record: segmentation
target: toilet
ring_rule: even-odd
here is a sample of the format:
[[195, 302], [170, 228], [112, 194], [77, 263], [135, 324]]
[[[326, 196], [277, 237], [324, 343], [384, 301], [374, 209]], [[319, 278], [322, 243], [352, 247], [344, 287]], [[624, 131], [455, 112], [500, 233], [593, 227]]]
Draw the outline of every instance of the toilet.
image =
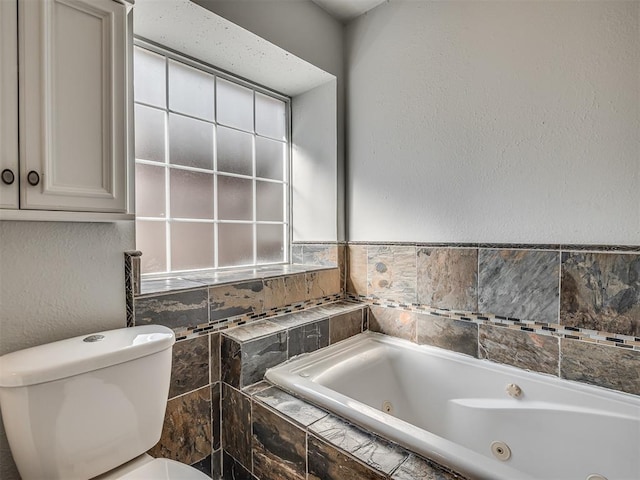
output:
[[169, 388], [174, 333], [166, 327], [153, 325], [112, 330], [73, 338], [14, 352], [0, 357], [0, 408], [12, 454], [23, 480], [61, 479], [140, 480], [204, 480], [210, 477], [189, 466], [169, 459], [155, 459], [145, 453], [157, 443], [161, 435]]

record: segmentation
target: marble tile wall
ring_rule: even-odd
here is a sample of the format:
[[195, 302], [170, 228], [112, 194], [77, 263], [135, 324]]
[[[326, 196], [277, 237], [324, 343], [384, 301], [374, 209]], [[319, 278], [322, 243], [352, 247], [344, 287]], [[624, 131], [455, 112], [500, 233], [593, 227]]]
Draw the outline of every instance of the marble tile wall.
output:
[[419, 457], [396, 445], [363, 430], [277, 388], [263, 382], [248, 389], [240, 390], [226, 386], [241, 403], [241, 415], [233, 415], [226, 427], [234, 433], [225, 449], [223, 478], [238, 478], [256, 480], [304, 480], [308, 479], [325, 480], [356, 480], [371, 479], [412, 480], [421, 479], [464, 480], [462, 477], [433, 462]]
[[[251, 458], [242, 447], [251, 440], [252, 429], [239, 429], [237, 425], [244, 425], [251, 414], [251, 407], [239, 390], [261, 381], [267, 368], [298, 354], [314, 350], [363, 332], [366, 306], [359, 303], [340, 301], [260, 319], [231, 329], [213, 332], [202, 331], [176, 342], [173, 348], [172, 371], [165, 422], [161, 439], [149, 454], [173, 459], [190, 464], [210, 475], [217, 475], [223, 468], [244, 476]], [[257, 300], [265, 289], [248, 282], [219, 287], [221, 301], [208, 310], [237, 313], [230, 305], [260, 305]], [[275, 438], [268, 438], [268, 431], [258, 438], [264, 447], [258, 468], [263, 468], [263, 473], [273, 466], [269, 452], [278, 444]], [[188, 291], [180, 305], [193, 305], [205, 298]], [[207, 311], [203, 305], [198, 304], [192, 310]], [[170, 297], [181, 293], [164, 295]], [[254, 478], [250, 473], [246, 478]]]
[[[221, 340], [221, 380], [238, 390], [260, 381], [263, 377], [266, 369], [281, 363], [294, 356], [314, 351], [330, 344], [332, 337], [336, 342], [363, 331], [363, 322], [365, 306], [357, 303], [340, 302], [331, 305], [316, 307], [305, 312], [288, 314], [233, 329], [223, 333]], [[331, 335], [331, 325], [334, 321], [334, 336]], [[335, 325], [340, 325], [335, 333]], [[354, 324], [359, 319], [359, 325]]]
[[[173, 329], [180, 338], [206, 331], [214, 331], [249, 322], [295, 309], [303, 309], [319, 303], [333, 301], [341, 298], [342, 292], [339, 268], [317, 268], [315, 270], [272, 276], [264, 272], [259, 273], [265, 277], [208, 286], [203, 284], [198, 288], [192, 288], [198, 285], [194, 280], [176, 279], [158, 280], [153, 292], [140, 295], [135, 298], [135, 318], [133, 322], [137, 325], [150, 324], [161, 324]], [[208, 279], [198, 277], [203, 283]]]
[[518, 367], [640, 395], [640, 294], [640, 247], [497, 245], [348, 244], [346, 288], [349, 297], [370, 304], [369, 329], [387, 334]]

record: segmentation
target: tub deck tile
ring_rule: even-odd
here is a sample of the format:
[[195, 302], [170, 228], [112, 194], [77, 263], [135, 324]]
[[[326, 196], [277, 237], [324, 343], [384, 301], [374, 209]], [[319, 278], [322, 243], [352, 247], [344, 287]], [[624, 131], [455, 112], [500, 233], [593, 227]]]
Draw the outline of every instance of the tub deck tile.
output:
[[328, 413], [275, 387], [270, 387], [255, 394], [254, 399], [267, 405], [275, 409], [286, 416], [306, 427], [328, 415]]
[[261, 479], [275, 478], [281, 480], [304, 480], [306, 475], [306, 431], [294, 425], [265, 407], [254, 401], [252, 411], [252, 437], [253, 471], [254, 475]]
[[333, 415], [329, 415], [309, 426], [309, 430], [315, 433], [335, 446], [344, 450], [374, 468], [388, 474], [394, 471], [407, 457], [408, 453], [399, 447], [359, 428]]
[[401, 464], [391, 477], [391, 480], [464, 480], [464, 478], [455, 474], [442, 469], [429, 461], [412, 454]]
[[308, 441], [307, 461], [308, 465], [308, 480], [384, 480], [388, 477], [368, 467], [338, 450], [338, 449], [313, 436], [309, 436]]
[[281, 326], [269, 320], [262, 320], [259, 321], [233, 328], [225, 332], [226, 335], [241, 343], [253, 340], [282, 330]]

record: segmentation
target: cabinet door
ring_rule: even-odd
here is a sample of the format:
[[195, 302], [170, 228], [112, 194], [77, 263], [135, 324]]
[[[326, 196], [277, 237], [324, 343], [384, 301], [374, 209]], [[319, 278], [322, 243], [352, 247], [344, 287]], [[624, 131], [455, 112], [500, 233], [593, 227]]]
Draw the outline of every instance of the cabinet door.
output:
[[17, 0], [0, 0], [0, 172], [2, 176], [0, 180], [0, 208], [10, 208], [17, 209], [19, 205], [18, 132], [18, 54], [17, 13]]
[[19, 0], [20, 113], [21, 179], [20, 194], [21, 208], [31, 209], [110, 212], [126, 212], [126, 84], [126, 6], [111, 0]]

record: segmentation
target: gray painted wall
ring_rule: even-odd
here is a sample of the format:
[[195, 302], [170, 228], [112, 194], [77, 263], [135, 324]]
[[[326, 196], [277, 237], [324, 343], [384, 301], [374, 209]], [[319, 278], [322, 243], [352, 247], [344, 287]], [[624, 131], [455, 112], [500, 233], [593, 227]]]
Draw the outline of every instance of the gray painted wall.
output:
[[[124, 251], [134, 249], [134, 222], [100, 223], [27, 222], [0, 221], [0, 354], [79, 335], [126, 326], [126, 313], [124, 283]], [[7, 480], [18, 478], [3, 429], [0, 425], [0, 478]]]
[[348, 82], [348, 238], [353, 241], [492, 242], [640, 244], [640, 2], [472, 2], [392, 1], [383, 4], [349, 24], [346, 31], [346, 59]]

